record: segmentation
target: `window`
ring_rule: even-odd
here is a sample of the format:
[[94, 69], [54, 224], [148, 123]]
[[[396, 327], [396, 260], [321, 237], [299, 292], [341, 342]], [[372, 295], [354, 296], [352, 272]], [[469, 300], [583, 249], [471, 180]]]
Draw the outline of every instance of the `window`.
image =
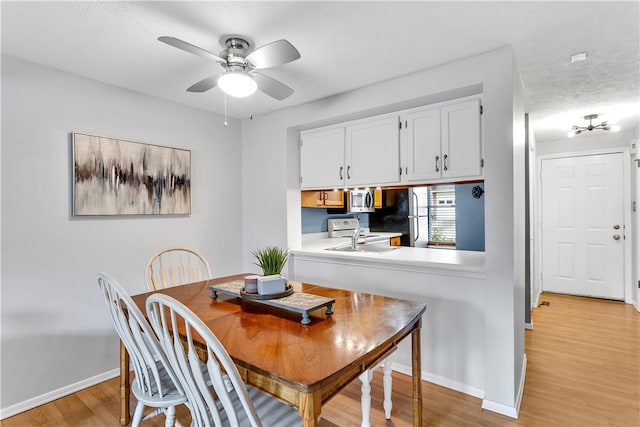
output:
[[455, 200], [455, 185], [442, 185], [438, 186], [432, 186], [428, 187], [427, 197], [429, 240], [429, 246], [450, 246], [455, 247], [456, 243], [456, 223]]

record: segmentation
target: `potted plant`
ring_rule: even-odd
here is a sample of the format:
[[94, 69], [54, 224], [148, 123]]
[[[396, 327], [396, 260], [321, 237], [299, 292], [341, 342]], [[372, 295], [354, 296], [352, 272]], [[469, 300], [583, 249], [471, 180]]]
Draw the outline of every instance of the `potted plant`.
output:
[[258, 293], [262, 295], [280, 293], [285, 291], [286, 285], [286, 281], [280, 274], [288, 259], [289, 251], [276, 246], [269, 246], [252, 252], [258, 262], [253, 263], [262, 269], [263, 276], [257, 279], [257, 283]]

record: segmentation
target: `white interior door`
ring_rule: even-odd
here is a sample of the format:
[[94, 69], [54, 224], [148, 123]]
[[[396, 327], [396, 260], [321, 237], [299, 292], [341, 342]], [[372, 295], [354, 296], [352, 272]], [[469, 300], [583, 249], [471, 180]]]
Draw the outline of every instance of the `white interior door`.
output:
[[542, 217], [542, 287], [543, 291], [616, 299], [624, 299], [624, 241], [623, 196], [623, 155], [619, 153], [543, 160], [541, 171]]

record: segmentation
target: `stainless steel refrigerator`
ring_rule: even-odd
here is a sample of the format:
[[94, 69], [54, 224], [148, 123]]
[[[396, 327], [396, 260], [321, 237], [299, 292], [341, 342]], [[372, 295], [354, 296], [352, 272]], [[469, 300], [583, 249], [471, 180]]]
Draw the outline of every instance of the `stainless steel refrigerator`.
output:
[[383, 190], [382, 207], [369, 214], [369, 226], [372, 232], [402, 232], [401, 241], [402, 246], [427, 247], [429, 237], [428, 226], [427, 187], [415, 187], [408, 189], [393, 189]]

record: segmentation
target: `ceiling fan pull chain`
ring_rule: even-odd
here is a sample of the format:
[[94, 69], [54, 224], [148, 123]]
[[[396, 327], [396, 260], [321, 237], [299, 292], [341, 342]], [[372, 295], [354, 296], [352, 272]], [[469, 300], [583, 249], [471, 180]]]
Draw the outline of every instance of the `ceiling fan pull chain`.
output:
[[224, 126], [226, 127], [228, 126], [227, 119], [227, 96], [225, 92], [224, 97]]

